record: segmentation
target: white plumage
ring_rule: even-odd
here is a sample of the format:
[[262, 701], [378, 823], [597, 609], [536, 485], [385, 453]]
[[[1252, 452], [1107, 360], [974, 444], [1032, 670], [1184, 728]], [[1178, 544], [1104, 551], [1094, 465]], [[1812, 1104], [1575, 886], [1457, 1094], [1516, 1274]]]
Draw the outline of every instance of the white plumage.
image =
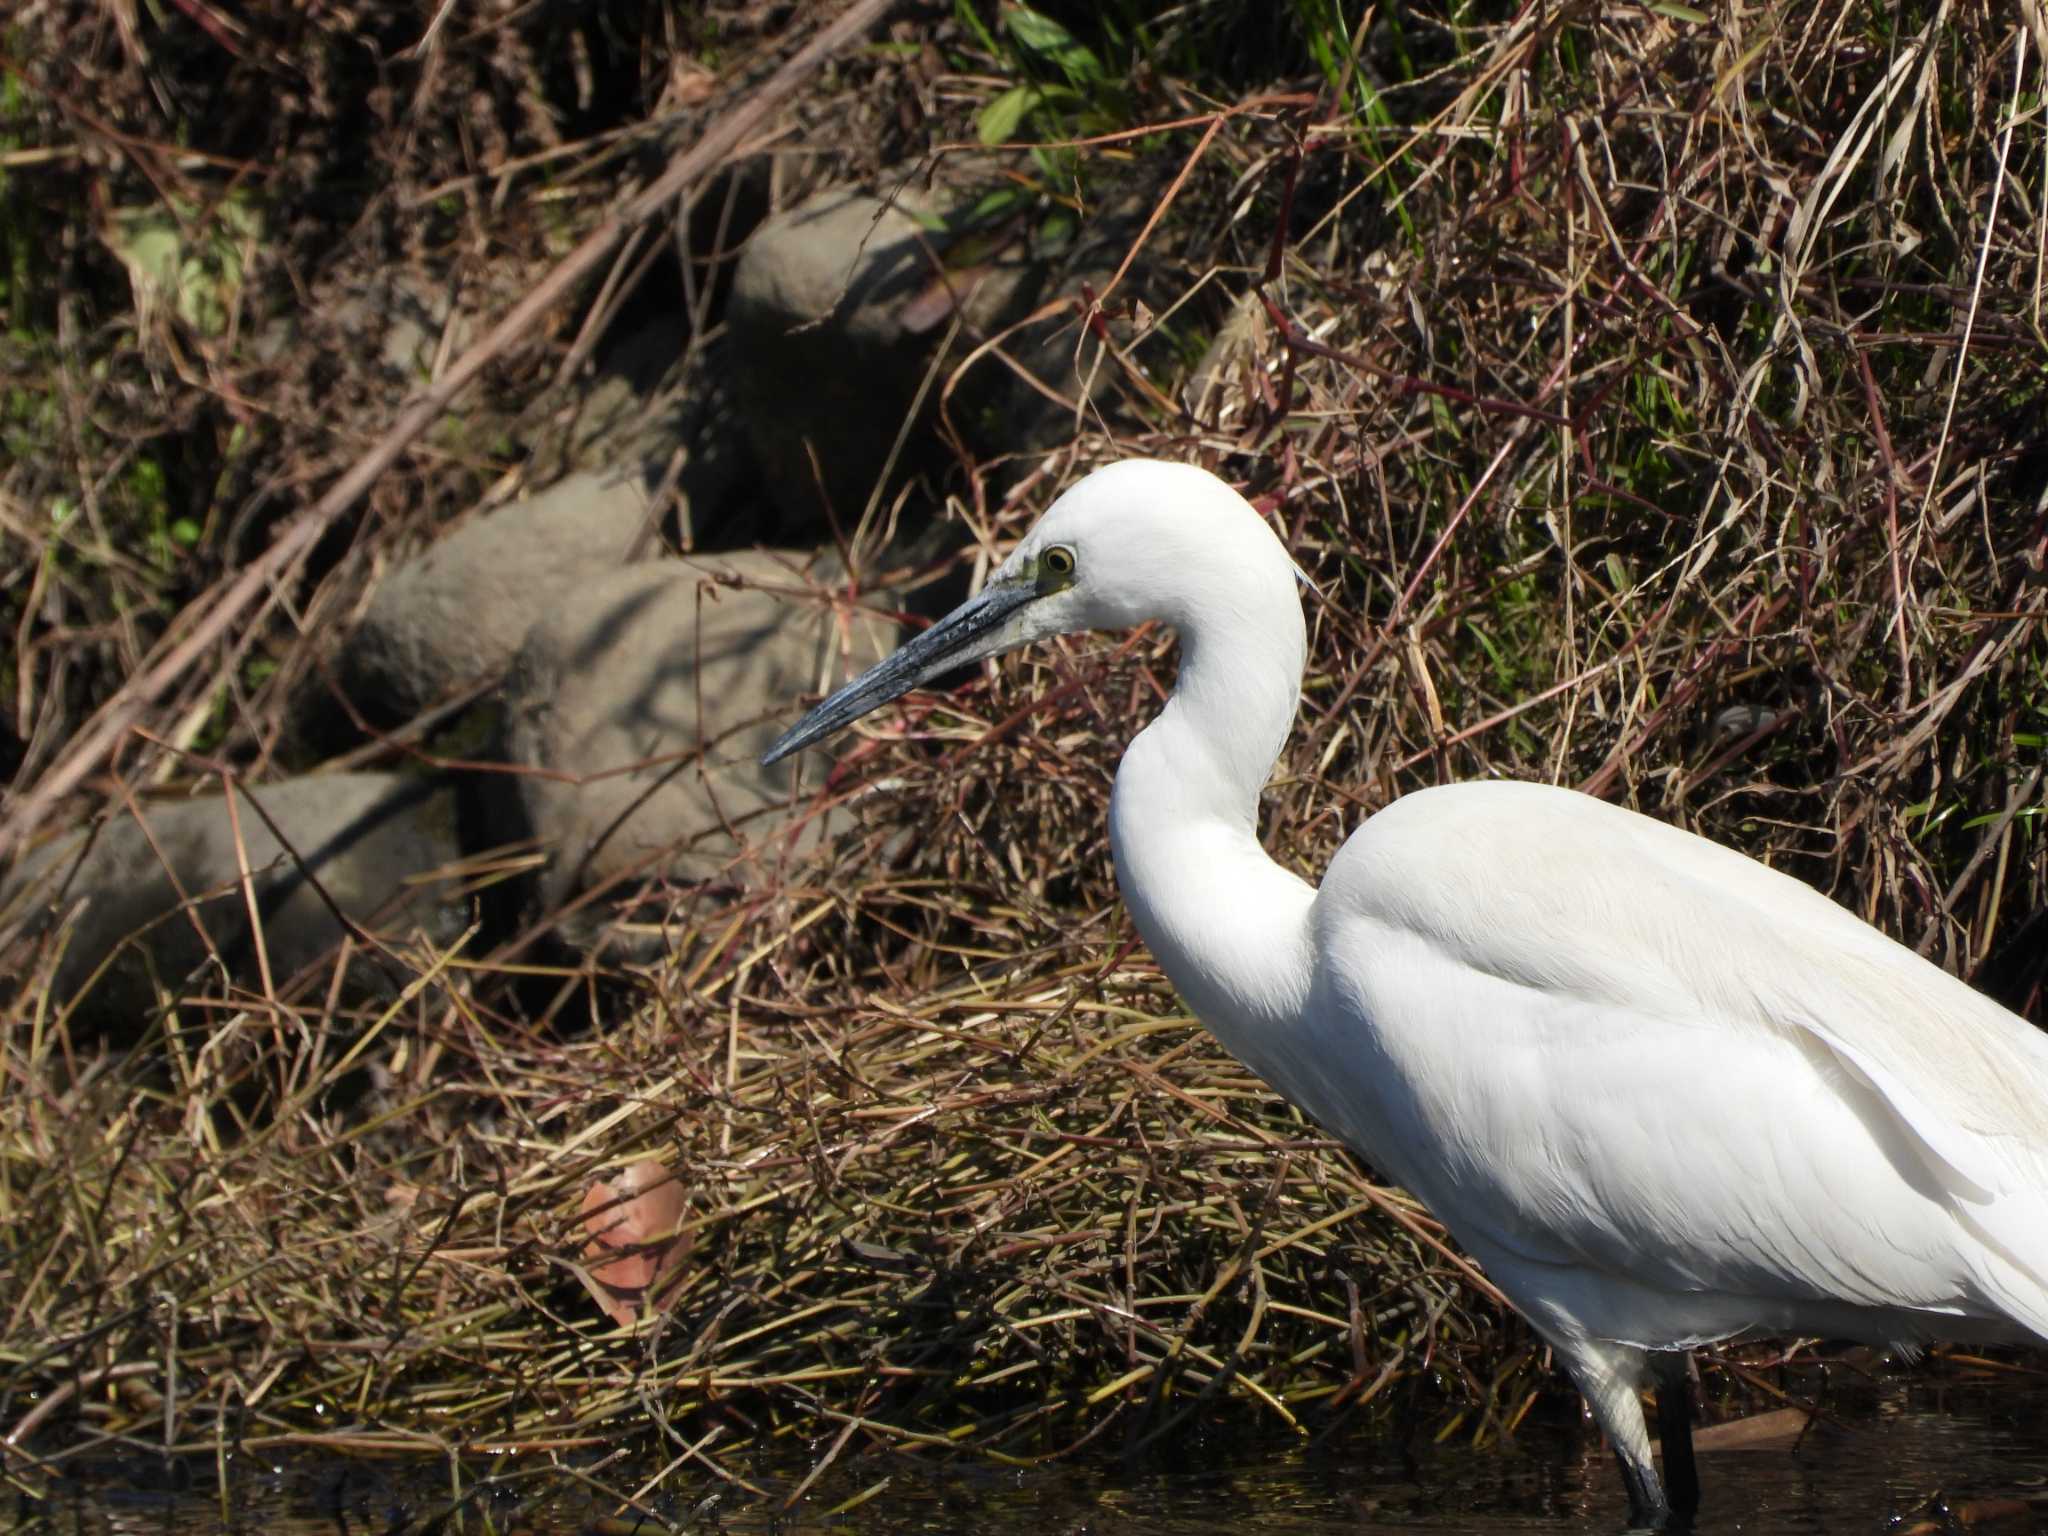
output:
[[[1557, 1351], [1615, 1444], [1638, 1519], [1659, 1525], [1696, 1502], [1680, 1352], [1751, 1333], [1800, 1333], [1908, 1344], [1939, 1338], [2048, 1340], [2048, 1037], [1795, 880], [1711, 842], [1568, 790], [1503, 781], [1411, 793], [1375, 815], [1337, 851], [1318, 890], [1273, 863], [1257, 841], [1256, 799], [1293, 723], [1306, 645], [1294, 563], [1243, 498], [1200, 469], [1134, 460], [1092, 473], [1054, 504], [977, 597], [808, 715], [770, 754], [794, 752], [943, 670], [1053, 634], [1163, 620], [1179, 630], [1182, 662], [1175, 693], [1124, 754], [1109, 811], [1118, 883], [1140, 934], [1193, 1010], [1232, 1053], [1428, 1205]], [[1655, 1377], [1670, 1489], [1656, 1476], [1638, 1388]]]

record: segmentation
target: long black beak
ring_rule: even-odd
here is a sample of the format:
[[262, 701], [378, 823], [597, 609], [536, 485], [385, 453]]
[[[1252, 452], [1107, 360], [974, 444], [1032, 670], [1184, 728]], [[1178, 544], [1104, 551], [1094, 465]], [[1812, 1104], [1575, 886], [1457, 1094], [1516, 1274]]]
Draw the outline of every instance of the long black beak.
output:
[[766, 766], [827, 737], [937, 675], [1007, 648], [1013, 642], [1001, 632], [1006, 620], [1039, 595], [1034, 586], [1021, 580], [992, 584], [879, 663], [829, 696], [774, 742], [760, 760]]

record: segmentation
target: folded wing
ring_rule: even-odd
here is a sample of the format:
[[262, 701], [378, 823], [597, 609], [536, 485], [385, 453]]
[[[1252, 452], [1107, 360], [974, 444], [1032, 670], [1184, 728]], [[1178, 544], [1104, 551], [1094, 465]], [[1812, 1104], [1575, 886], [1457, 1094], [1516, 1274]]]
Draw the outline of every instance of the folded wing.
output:
[[1467, 1244], [1610, 1313], [1676, 1318], [1657, 1347], [1738, 1331], [1726, 1321], [1824, 1331], [1839, 1305], [1928, 1318], [2006, 1320], [2048, 1338], [2048, 1037], [1798, 882], [1720, 846], [1568, 791], [1498, 782], [1409, 795], [1373, 818], [1333, 860], [1317, 902], [1318, 1000], [1300, 1037], [1271, 1045], [1259, 1069], [1427, 1201]]

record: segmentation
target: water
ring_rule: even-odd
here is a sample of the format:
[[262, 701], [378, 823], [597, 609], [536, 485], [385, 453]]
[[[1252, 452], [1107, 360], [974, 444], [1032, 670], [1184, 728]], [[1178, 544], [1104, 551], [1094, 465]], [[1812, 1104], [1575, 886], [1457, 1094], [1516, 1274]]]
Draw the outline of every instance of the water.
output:
[[[1213, 1438], [1190, 1440], [1142, 1467], [1101, 1460], [1013, 1470], [970, 1459], [878, 1451], [841, 1458], [786, 1515], [691, 1465], [669, 1476], [646, 1502], [670, 1528], [761, 1536], [857, 1531], [866, 1536], [1108, 1536], [1184, 1536], [1228, 1530], [1239, 1536], [1370, 1536], [1377, 1532], [1620, 1533], [1627, 1515], [1616, 1471], [1593, 1437], [1566, 1423], [1525, 1428], [1503, 1452], [1358, 1438], [1322, 1447]], [[227, 1532], [381, 1536], [434, 1532], [540, 1536], [626, 1536], [615, 1497], [649, 1480], [667, 1463], [584, 1462], [576, 1476], [558, 1466], [512, 1460], [458, 1469], [464, 1500], [452, 1501], [448, 1466], [302, 1456], [260, 1467], [253, 1456], [232, 1467], [224, 1490], [209, 1462], [171, 1469], [152, 1456], [83, 1464], [58, 1498], [0, 1509], [0, 1531], [68, 1536], [204, 1536]], [[1799, 1448], [1703, 1454], [1701, 1536], [1756, 1532], [1827, 1536], [1913, 1530], [1935, 1499], [2035, 1499], [2034, 1512], [1975, 1528], [1990, 1536], [2048, 1530], [2048, 1387], [2010, 1380], [1968, 1383], [1893, 1382], [1852, 1405], [1846, 1425], [1813, 1431]], [[810, 1462], [726, 1461], [728, 1468], [778, 1493], [794, 1488]], [[845, 1514], [827, 1512], [879, 1484], [881, 1490]]]

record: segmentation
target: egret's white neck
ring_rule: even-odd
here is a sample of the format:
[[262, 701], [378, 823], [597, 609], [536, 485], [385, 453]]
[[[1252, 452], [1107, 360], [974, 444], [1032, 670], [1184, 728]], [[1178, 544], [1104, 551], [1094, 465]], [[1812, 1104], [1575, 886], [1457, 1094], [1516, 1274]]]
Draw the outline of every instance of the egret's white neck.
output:
[[1182, 657], [1177, 687], [1157, 719], [1129, 745], [1117, 774], [1111, 808], [1111, 839], [1119, 886], [1139, 933], [1189, 1006], [1232, 1052], [1257, 1068], [1260, 1039], [1299, 1018], [1306, 1003], [1311, 970], [1308, 923], [1314, 888], [1272, 861], [1257, 840], [1258, 797], [1293, 723], [1306, 644], [1299, 607], [1289, 592], [1284, 610], [1208, 612], [1180, 622]]

